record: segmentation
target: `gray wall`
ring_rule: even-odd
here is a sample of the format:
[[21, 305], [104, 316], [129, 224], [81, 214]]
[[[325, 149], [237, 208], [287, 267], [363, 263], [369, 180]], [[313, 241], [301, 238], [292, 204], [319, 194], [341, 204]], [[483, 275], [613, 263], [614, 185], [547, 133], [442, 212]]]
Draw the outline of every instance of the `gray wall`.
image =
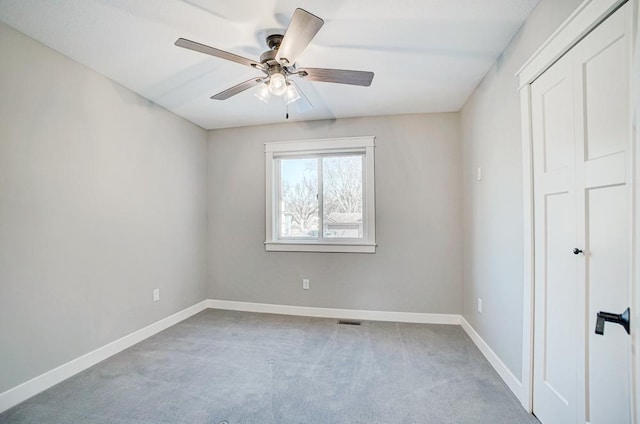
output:
[[[522, 160], [519, 93], [515, 73], [526, 60], [579, 4], [582, 0], [542, 0], [521, 29], [473, 94], [461, 111], [461, 133], [463, 148], [464, 273], [464, 316], [516, 376], [520, 379], [522, 371], [523, 244], [523, 215]], [[477, 298], [483, 299], [483, 313], [477, 313]], [[483, 179], [479, 183], [476, 179], [476, 169], [482, 167]]]
[[[320, 307], [438, 313], [461, 313], [461, 265], [461, 156], [458, 114], [442, 114], [359, 118], [270, 125], [210, 131], [209, 141], [209, 297], [216, 299]], [[371, 254], [265, 252], [265, 173], [264, 142], [272, 141], [357, 136], [376, 135], [375, 165], [376, 191], [377, 253]], [[310, 278], [311, 290], [302, 290], [301, 278]]]
[[[0, 388], [1, 392], [206, 298], [206, 132], [0, 23], [0, 235]], [[161, 301], [152, 304], [152, 288], [161, 289]]]

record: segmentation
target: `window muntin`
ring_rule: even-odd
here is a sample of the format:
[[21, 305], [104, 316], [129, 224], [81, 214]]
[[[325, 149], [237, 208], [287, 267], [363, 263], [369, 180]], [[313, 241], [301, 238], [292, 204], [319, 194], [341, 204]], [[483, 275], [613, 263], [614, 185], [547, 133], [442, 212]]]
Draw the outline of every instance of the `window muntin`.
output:
[[373, 175], [374, 155], [374, 137], [358, 137], [354, 138], [265, 143], [266, 163], [266, 203], [267, 231], [265, 243], [267, 250], [345, 252], [375, 252], [375, 221]]

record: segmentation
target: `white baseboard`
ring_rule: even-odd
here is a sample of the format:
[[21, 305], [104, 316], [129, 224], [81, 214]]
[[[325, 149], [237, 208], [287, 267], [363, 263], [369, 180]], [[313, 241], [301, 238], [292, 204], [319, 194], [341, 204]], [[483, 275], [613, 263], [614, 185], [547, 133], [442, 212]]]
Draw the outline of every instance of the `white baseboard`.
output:
[[207, 301], [205, 300], [121, 338], [47, 372], [0, 394], [0, 412], [4, 411], [66, 379], [118, 353], [151, 336], [207, 308]]
[[496, 354], [468, 322], [464, 317], [460, 317], [460, 324], [465, 331], [483, 354], [502, 379], [524, 406], [525, 404], [523, 401], [523, 388], [522, 384]]
[[368, 320], [373, 321], [407, 322], [412, 323], [439, 324], [459, 325], [462, 317], [456, 314], [439, 314], [404, 312], [378, 311], [330, 308], [298, 306], [256, 303], [209, 299], [208, 304], [208, 308], [252, 312], [327, 318]]

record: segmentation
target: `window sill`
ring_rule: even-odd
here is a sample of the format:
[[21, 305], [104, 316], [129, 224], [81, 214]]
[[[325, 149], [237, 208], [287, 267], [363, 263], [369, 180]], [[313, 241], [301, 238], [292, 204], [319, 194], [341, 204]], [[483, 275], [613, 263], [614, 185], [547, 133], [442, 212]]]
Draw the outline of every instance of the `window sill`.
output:
[[297, 252], [317, 252], [340, 253], [375, 253], [376, 248], [376, 244], [358, 244], [336, 243], [315, 243], [293, 242], [282, 242], [265, 242], [266, 251]]

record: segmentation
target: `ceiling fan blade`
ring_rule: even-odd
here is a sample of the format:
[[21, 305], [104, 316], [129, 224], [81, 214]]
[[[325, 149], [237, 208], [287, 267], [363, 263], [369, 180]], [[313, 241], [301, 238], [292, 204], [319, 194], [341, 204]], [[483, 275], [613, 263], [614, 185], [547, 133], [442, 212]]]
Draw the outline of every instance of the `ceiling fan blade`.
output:
[[293, 64], [311, 41], [324, 23], [322, 19], [302, 9], [298, 8], [294, 13], [277, 52], [276, 59], [286, 66]]
[[311, 68], [297, 69], [297, 74], [302, 77], [309, 80], [316, 81], [355, 85], [364, 86], [370, 86], [374, 76], [374, 72], [364, 71], [345, 70], [335, 69]]
[[264, 68], [260, 63], [244, 57], [218, 49], [180, 37], [174, 44], [177, 46], [224, 59], [255, 68], [262, 69]]
[[211, 99], [220, 100], [225, 100], [248, 89], [265, 81], [267, 78], [254, 78], [236, 85], [215, 95], [211, 97]]

